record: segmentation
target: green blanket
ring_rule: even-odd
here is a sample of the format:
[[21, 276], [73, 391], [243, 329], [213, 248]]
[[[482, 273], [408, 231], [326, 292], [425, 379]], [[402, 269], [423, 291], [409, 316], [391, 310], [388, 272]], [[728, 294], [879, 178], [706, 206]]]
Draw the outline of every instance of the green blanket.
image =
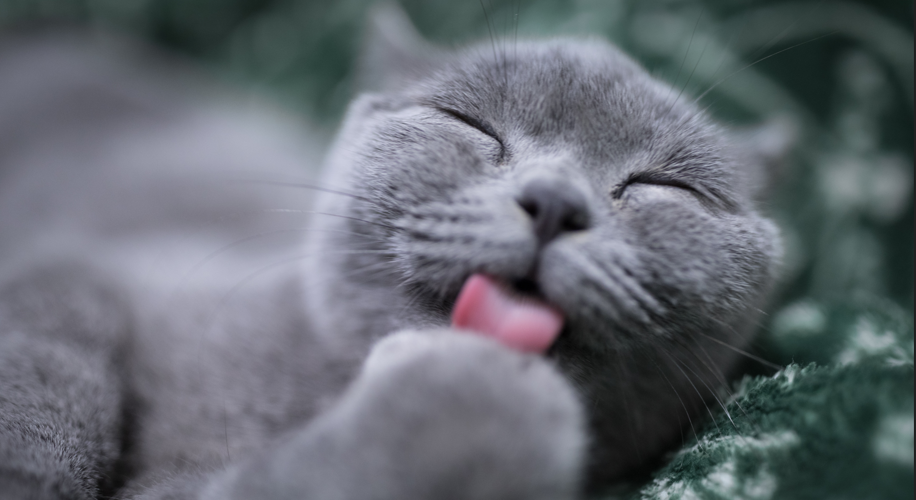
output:
[[807, 300], [787, 306], [773, 320], [774, 327], [767, 339], [770, 348], [779, 359], [796, 361], [772, 376], [749, 376], [742, 380], [727, 404], [656, 476], [654, 481], [631, 498], [659, 500], [700, 498], [705, 499], [913, 499], [914, 425], [913, 318], [889, 303], [863, 299], [829, 304]]
[[[893, 0], [851, 2], [734, 0], [576, 0], [405, 0], [403, 5], [425, 35], [439, 43], [456, 43], [502, 33], [514, 37], [595, 34], [611, 39], [687, 95], [700, 95], [716, 116], [730, 123], [755, 123], [773, 115], [790, 116], [801, 132], [796, 156], [782, 172], [767, 209], [782, 227], [787, 250], [783, 279], [752, 355], [785, 368], [775, 371], [749, 360], [747, 374], [705, 421], [694, 422], [681, 449], [646, 483], [610, 494], [610, 498], [669, 499], [912, 499], [914, 494], [913, 253], [913, 2]], [[87, 22], [138, 35], [202, 61], [227, 80], [273, 94], [282, 104], [332, 128], [352, 94], [352, 68], [367, 0], [122, 0], [0, 0], [0, 27], [50, 18]]]

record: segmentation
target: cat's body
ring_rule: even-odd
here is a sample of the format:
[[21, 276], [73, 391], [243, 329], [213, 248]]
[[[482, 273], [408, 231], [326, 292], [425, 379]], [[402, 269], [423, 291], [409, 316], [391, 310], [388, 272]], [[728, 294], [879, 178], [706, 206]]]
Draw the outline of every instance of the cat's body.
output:
[[[561, 498], [576, 496], [587, 478], [593, 485], [635, 469], [677, 440], [737, 358], [731, 348], [746, 344], [780, 252], [774, 228], [752, 206], [754, 172], [723, 132], [615, 49], [599, 41], [520, 42], [510, 50], [488, 53], [486, 45], [457, 54], [408, 57], [391, 66], [423, 71], [397, 84], [397, 90], [361, 97], [354, 103], [326, 162], [329, 173], [307, 232], [302, 230], [313, 191], [256, 182], [265, 179], [296, 183], [314, 159], [314, 149], [276, 116], [201, 104], [172, 75], [161, 79], [92, 47], [53, 39], [8, 44], [0, 56], [0, 126], [7, 138], [0, 153], [0, 255], [3, 264], [0, 311], [0, 489], [35, 493], [34, 498], [83, 498], [122, 480], [127, 496], [195, 498]], [[479, 272], [538, 295], [563, 312], [565, 329], [545, 356], [518, 353], [478, 336], [449, 329], [449, 314], [464, 281]]]

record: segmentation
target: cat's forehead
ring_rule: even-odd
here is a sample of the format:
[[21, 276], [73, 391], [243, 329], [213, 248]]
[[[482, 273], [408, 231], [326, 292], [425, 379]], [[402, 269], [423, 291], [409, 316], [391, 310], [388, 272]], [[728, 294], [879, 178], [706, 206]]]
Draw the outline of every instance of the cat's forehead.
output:
[[427, 83], [428, 90], [444, 98], [457, 98], [468, 97], [467, 92], [483, 98], [486, 92], [499, 91], [509, 91], [513, 94], [550, 90], [578, 88], [582, 90], [589, 85], [609, 85], [645, 79], [645, 73], [637, 64], [611, 45], [600, 41], [559, 39], [550, 41], [520, 42], [508, 45], [501, 42], [483, 43], [468, 48], [448, 58]]
[[635, 152], [668, 158], [672, 155], [704, 156], [715, 151], [715, 137], [707, 120], [690, 101], [674, 89], [654, 79], [638, 64], [612, 45], [600, 40], [561, 40], [554, 41], [482, 44], [471, 48], [449, 60], [420, 86], [422, 100], [429, 105], [461, 112], [484, 121], [511, 140], [513, 134], [553, 145], [560, 144], [575, 147], [581, 158], [605, 162], [610, 156], [620, 157]]
[[[654, 111], [663, 104], [669, 88], [650, 77], [644, 69], [612, 45], [599, 40], [572, 40], [561, 39], [550, 41], [482, 44], [471, 47], [449, 59], [422, 84], [424, 98], [437, 105], [458, 107], [466, 111], [486, 115], [502, 109], [514, 108], [515, 115], [520, 111], [549, 111], [557, 117], [563, 114], [587, 114], [637, 105], [646, 111]], [[682, 111], [682, 106], [670, 106], [669, 112], [676, 114]]]

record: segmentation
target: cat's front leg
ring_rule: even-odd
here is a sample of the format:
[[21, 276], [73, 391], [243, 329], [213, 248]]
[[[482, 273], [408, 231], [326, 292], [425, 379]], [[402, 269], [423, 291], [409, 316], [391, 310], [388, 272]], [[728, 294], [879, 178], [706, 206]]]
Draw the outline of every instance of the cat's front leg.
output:
[[121, 289], [90, 268], [72, 264], [58, 264], [31, 268], [0, 284], [0, 499], [59, 500], [100, 498], [115, 485], [123, 440], [125, 391], [122, 346], [130, 330], [129, 309]]
[[209, 490], [209, 498], [436, 499], [563, 499], [577, 496], [584, 452], [583, 414], [572, 389], [546, 359], [508, 350], [487, 339], [450, 331], [435, 332], [402, 332], [388, 337], [374, 348], [360, 375], [337, 405], [279, 448], [234, 470]]

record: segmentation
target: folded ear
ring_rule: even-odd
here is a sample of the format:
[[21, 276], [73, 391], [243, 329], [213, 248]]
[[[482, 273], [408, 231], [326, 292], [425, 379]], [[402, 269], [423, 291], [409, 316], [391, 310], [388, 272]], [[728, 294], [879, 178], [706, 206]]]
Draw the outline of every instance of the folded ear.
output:
[[373, 5], [368, 14], [368, 20], [358, 63], [357, 88], [361, 91], [383, 91], [395, 88], [400, 84], [429, 70], [444, 53], [424, 40], [400, 6], [392, 2], [384, 1]]
[[788, 117], [775, 117], [769, 119], [761, 125], [732, 132], [730, 136], [737, 159], [742, 166], [749, 195], [756, 199], [766, 198], [783, 173], [791, 152], [800, 139], [800, 128], [795, 120]]

